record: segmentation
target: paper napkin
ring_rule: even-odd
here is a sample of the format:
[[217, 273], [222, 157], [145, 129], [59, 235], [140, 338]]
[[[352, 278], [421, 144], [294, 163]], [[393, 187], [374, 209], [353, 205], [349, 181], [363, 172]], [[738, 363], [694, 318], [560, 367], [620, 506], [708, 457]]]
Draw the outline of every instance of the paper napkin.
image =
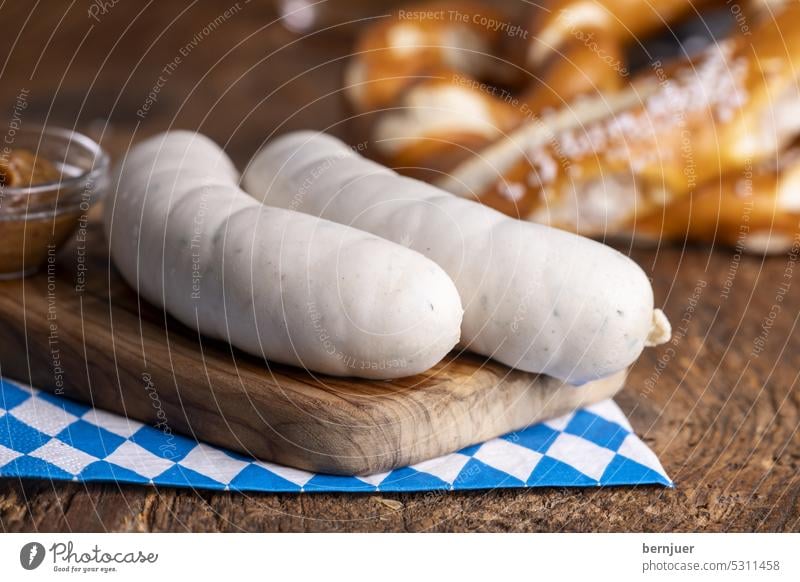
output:
[[317, 474], [271, 463], [259, 461], [177, 435], [167, 434], [142, 423], [0, 378], [0, 477], [82, 481], [108, 481], [201, 489], [276, 492], [405, 492], [557, 486], [583, 487], [654, 484], [673, 486], [655, 454], [633, 431], [624, 414], [611, 399], [579, 411], [422, 463], [378, 475], [352, 477]]

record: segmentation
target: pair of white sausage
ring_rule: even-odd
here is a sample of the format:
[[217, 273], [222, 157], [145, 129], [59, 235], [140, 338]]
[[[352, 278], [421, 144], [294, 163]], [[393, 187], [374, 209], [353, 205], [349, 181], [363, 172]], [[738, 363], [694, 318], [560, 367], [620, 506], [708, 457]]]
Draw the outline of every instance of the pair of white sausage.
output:
[[652, 288], [643, 271], [631, 259], [598, 242], [540, 225], [515, 220], [479, 204], [446, 193], [428, 184], [402, 176], [362, 157], [335, 138], [314, 132], [297, 132], [277, 138], [256, 155], [243, 176], [243, 187], [254, 197], [271, 206], [294, 209], [360, 229], [419, 251], [439, 264], [456, 283], [465, 310], [460, 340], [469, 349], [525, 371], [547, 374], [572, 383], [582, 383], [615, 373], [634, 362], [645, 346], [660, 344], [669, 338], [669, 325], [661, 310], [654, 310]]
[[191, 132], [176, 131], [159, 135], [135, 146], [121, 163], [110, 198], [106, 202], [104, 222], [113, 260], [125, 279], [147, 300], [166, 309], [174, 318], [207, 336], [222, 339], [254, 355], [328, 374], [374, 378], [392, 378], [416, 374], [433, 366], [458, 342], [462, 313], [459, 295], [451, 279], [435, 263], [420, 254], [371, 234], [301, 213], [264, 206], [237, 187], [238, 172], [223, 151], [209, 139]]

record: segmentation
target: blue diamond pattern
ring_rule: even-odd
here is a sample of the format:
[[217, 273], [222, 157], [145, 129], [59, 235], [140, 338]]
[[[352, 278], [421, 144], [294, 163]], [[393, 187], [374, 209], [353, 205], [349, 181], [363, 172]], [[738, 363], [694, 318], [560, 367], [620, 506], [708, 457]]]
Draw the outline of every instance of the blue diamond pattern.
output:
[[80, 473], [79, 478], [84, 481], [109, 481], [127, 483], [134, 483], [145, 484], [149, 482], [148, 479], [133, 471], [103, 460], [99, 460], [89, 465]]
[[77, 422], [73, 423], [55, 437], [75, 448], [83, 451], [98, 458], [104, 458], [110, 454], [126, 441], [125, 439], [91, 423], [86, 422], [82, 420], [78, 420]]
[[196, 445], [195, 441], [181, 436], [168, 434], [153, 427], [145, 426], [130, 436], [130, 440], [157, 456], [167, 460], [176, 462], [184, 458]]
[[300, 486], [287, 480], [282, 477], [255, 464], [251, 464], [240, 472], [230, 484], [230, 489], [242, 491], [255, 490], [260, 490], [264, 489], [277, 492], [299, 492], [302, 490]]
[[[197, 447], [198, 443], [184, 436], [167, 434], [154, 427], [144, 426], [126, 439], [78, 418], [54, 438], [76, 449], [87, 464], [76, 478], [80, 481], [104, 481], [217, 490], [287, 492], [404, 492], [420, 491], [443, 492], [454, 490], [556, 486], [587, 487], [649, 484], [671, 486], [671, 482], [651, 451], [632, 433], [612, 420], [621, 414], [615, 403], [609, 400], [592, 407], [592, 411], [578, 411], [565, 421], [534, 425], [503, 436], [478, 456], [485, 443], [468, 446], [451, 457], [455, 464], [434, 462], [421, 465], [425, 470], [409, 467], [397, 469], [382, 477], [364, 478], [307, 473], [256, 464], [242, 455], [226, 452], [231, 458], [242, 461], [241, 466], [234, 464], [227, 485], [195, 470], [176, 464]], [[0, 378], [0, 477], [74, 480], [72, 475], [59, 468], [48, 455], [61, 454], [57, 446], [38, 450], [52, 439], [13, 415], [14, 409], [31, 397], [31, 388]], [[598, 446], [610, 452], [601, 456], [610, 459], [599, 481], [581, 472], [586, 463], [579, 455], [597, 454]], [[575, 453], [547, 453], [562, 433], [557, 428], [565, 424], [565, 432], [586, 444], [584, 453], [578, 445]], [[39, 397], [79, 418], [88, 408], [84, 405], [55, 395], [33, 391]], [[502, 467], [516, 467], [515, 474], [520, 475], [519, 467], [534, 467], [526, 483], [504, 471]], [[42, 407], [41, 414], [53, 414], [53, 408]], [[598, 468], [592, 464], [587, 471], [597, 476]], [[122, 445], [126, 445], [126, 453], [113, 455]]]
[[50, 436], [41, 432], [27, 424], [19, 420], [10, 413], [0, 417], [0, 445], [21, 453], [28, 453], [46, 444], [51, 438]]
[[539, 463], [530, 476], [527, 483], [530, 486], [548, 486], [552, 485], [565, 486], [594, 486], [599, 485], [597, 481], [585, 475], [572, 466], [558, 460], [545, 456]]
[[560, 433], [544, 424], [538, 424], [529, 427], [522, 431], [511, 433], [500, 438], [530, 449], [540, 453], [545, 453], [556, 439]]
[[392, 491], [396, 490], [409, 491], [435, 491], [448, 490], [451, 488], [450, 484], [435, 476], [424, 472], [418, 471], [409, 467], [405, 467], [391, 472], [379, 485], [379, 489], [383, 491]]
[[594, 414], [582, 410], [577, 412], [567, 426], [564, 432], [578, 436], [614, 451], [618, 450], [622, 443], [629, 433], [627, 430], [615, 423], [606, 420]]
[[66, 412], [79, 417], [86, 413], [90, 408], [90, 407], [66, 398], [61, 397], [47, 392], [38, 392], [37, 397], [50, 403], [60, 408]]
[[1, 378], [0, 379], [0, 408], [9, 410], [20, 404], [32, 396], [27, 390], [21, 389], [10, 382]]

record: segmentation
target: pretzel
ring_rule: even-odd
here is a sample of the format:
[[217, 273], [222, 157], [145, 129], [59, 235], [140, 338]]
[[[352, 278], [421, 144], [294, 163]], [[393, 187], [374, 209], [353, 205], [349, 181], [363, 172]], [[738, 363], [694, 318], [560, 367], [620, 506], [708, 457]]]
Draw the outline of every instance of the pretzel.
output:
[[[800, 130], [800, 100], [796, 77], [800, 68], [800, 3], [763, 0], [752, 4], [732, 35], [691, 58], [669, 63], [654, 62], [641, 74], [631, 75], [623, 56], [631, 43], [717, 2], [602, 0], [557, 0], [532, 16], [531, 34], [509, 34], [510, 21], [477, 5], [439, 5], [424, 12], [404, 11], [364, 31], [347, 72], [347, 95], [374, 143], [381, 161], [465, 197], [475, 198], [508, 214], [596, 237], [715, 241], [755, 252], [779, 252], [792, 246], [800, 221], [800, 207], [791, 191], [798, 170], [782, 159]], [[485, 25], [486, 21], [506, 23], [505, 27]]]

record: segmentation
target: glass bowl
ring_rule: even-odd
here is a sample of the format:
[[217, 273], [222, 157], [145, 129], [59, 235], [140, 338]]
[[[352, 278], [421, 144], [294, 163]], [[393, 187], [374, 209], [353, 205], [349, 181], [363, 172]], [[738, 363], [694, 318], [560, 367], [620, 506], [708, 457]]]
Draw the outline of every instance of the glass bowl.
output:
[[81, 220], [85, 221], [91, 206], [106, 192], [109, 181], [109, 158], [99, 144], [83, 134], [60, 128], [24, 127], [7, 134], [0, 146], [0, 166], [8, 161], [15, 150], [28, 150], [37, 158], [43, 158], [52, 163], [59, 175], [54, 180], [28, 186], [7, 185], [0, 181], [0, 279], [20, 278], [37, 272], [73, 233]]

